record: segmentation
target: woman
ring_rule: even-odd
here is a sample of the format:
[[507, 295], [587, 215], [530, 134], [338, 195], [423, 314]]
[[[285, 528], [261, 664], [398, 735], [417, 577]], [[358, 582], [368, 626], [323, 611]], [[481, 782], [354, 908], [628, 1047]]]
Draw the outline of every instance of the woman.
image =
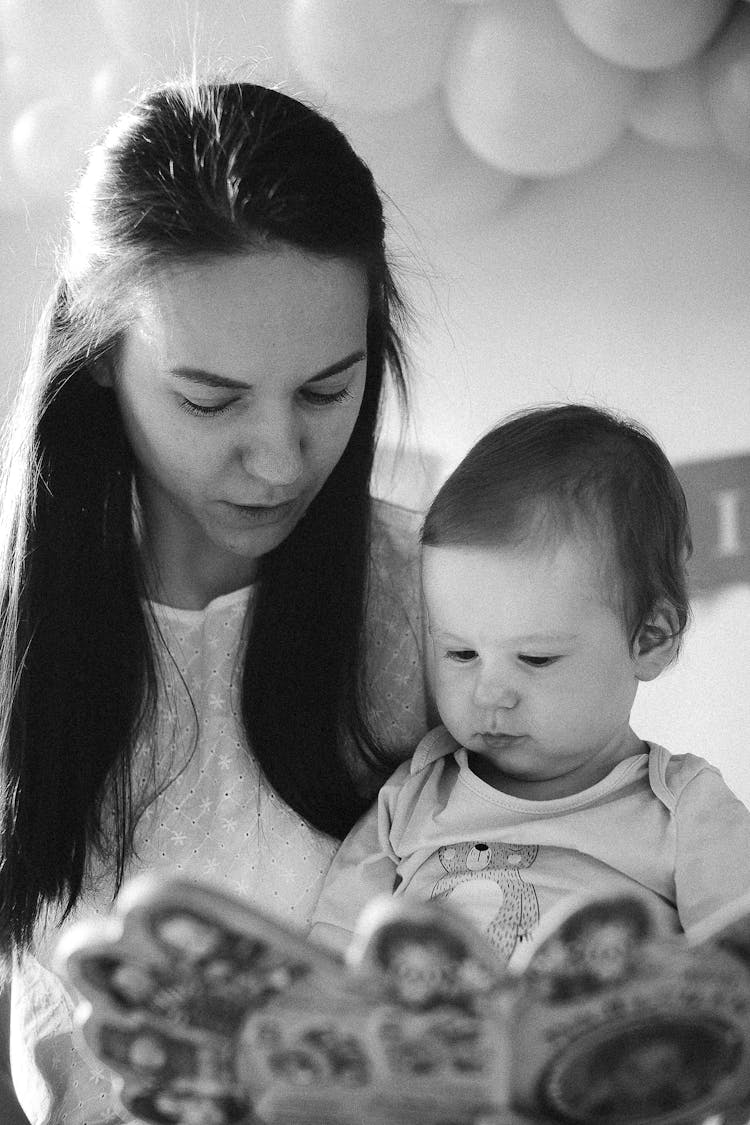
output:
[[31, 1123], [120, 1121], [107, 1076], [78, 1056], [71, 1034], [71, 1000], [49, 961], [62, 930], [77, 914], [108, 913], [124, 878], [142, 867], [161, 867], [214, 882], [304, 929], [337, 842], [364, 809], [380, 781], [426, 730], [413, 559], [415, 531], [407, 514], [370, 501], [369, 486], [378, 415], [388, 373], [404, 399], [399, 298], [386, 260], [382, 208], [370, 173], [337, 129], [317, 112], [278, 92], [240, 83], [163, 87], [140, 100], [94, 151], [74, 202], [67, 258], [39, 334], [11, 428], [2, 515], [2, 637], [0, 641], [2, 792], [0, 907], [4, 953], [13, 961], [12, 1060], [19, 1099]]

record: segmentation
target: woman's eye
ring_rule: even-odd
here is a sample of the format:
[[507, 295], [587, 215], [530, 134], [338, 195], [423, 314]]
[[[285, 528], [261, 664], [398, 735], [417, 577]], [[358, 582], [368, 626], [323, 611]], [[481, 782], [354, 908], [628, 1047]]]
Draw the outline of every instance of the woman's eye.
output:
[[348, 384], [336, 391], [328, 392], [312, 390], [312, 387], [303, 387], [301, 391], [302, 397], [308, 402], [313, 405], [330, 405], [341, 402], [352, 396], [352, 392]]
[[519, 659], [521, 662], [531, 667], [545, 667], [551, 665], [559, 658], [556, 656], [541, 656], [520, 654]]
[[183, 398], [180, 404], [182, 408], [188, 413], [200, 417], [208, 417], [215, 416], [223, 412], [231, 405], [231, 401], [208, 405], [202, 405]]
[[463, 650], [447, 650], [445, 654], [446, 659], [458, 663], [467, 663], [476, 658], [477, 654], [475, 650], [465, 649]]

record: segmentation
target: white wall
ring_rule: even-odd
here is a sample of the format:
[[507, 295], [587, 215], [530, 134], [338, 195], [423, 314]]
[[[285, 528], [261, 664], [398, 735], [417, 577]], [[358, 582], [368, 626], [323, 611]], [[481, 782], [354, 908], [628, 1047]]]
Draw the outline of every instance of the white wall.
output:
[[654, 431], [674, 460], [694, 459], [750, 450], [750, 166], [741, 167], [719, 153], [680, 154], [633, 140], [622, 144], [607, 160], [572, 177], [522, 187], [500, 215], [467, 232], [432, 238], [405, 268], [426, 273], [406, 280], [419, 308], [417, 418], [423, 441], [454, 462], [473, 439], [503, 413], [535, 401], [574, 397], [610, 404], [643, 419]]

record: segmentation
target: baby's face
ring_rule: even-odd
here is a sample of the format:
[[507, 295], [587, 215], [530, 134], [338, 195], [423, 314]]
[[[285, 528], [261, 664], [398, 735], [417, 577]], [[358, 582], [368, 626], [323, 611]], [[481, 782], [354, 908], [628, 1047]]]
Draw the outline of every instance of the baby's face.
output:
[[469, 751], [472, 767], [493, 786], [538, 800], [581, 791], [605, 776], [616, 762], [638, 751], [640, 744], [628, 725], [639, 676], [639, 657], [632, 657], [622, 619], [604, 599], [593, 546], [572, 538], [547, 547], [489, 548], [425, 547], [423, 559], [423, 584], [435, 664], [435, 688], [437, 707], [448, 731]]

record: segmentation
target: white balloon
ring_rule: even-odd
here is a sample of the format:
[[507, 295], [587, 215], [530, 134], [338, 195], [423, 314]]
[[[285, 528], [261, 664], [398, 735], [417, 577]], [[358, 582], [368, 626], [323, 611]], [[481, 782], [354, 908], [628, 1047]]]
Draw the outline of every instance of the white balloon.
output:
[[416, 227], [422, 232], [437, 236], [473, 225], [490, 215], [500, 211], [518, 183], [516, 178], [481, 161], [470, 153], [452, 128], [439, 99], [435, 98], [392, 115], [376, 116], [347, 113], [338, 115], [338, 122], [358, 153], [371, 169], [379, 189], [385, 198], [392, 225]]
[[719, 143], [719, 136], [709, 108], [706, 89], [706, 68], [701, 58], [684, 66], [645, 75], [631, 118], [631, 125], [636, 132], [648, 139], [670, 147], [695, 149]]
[[288, 43], [291, 56], [307, 84], [335, 106], [349, 106], [372, 113], [388, 113], [418, 102], [427, 96], [438, 84], [451, 30], [457, 15], [448, 6], [429, 0], [347, 0], [292, 0], [287, 26]]
[[84, 68], [66, 81], [64, 73], [56, 75], [58, 81], [50, 82], [50, 75], [39, 68], [38, 61], [13, 52], [3, 59], [0, 74], [0, 97], [2, 101], [0, 146], [7, 149], [7, 162], [12, 170], [11, 178], [18, 188], [19, 180], [27, 194], [60, 197], [65, 188], [72, 186], [72, 180], [87, 148], [103, 135], [107, 128], [128, 104], [128, 95], [133, 89], [132, 76], [123, 60], [103, 57], [91, 71]]
[[741, 4], [724, 33], [706, 57], [708, 103], [718, 132], [725, 146], [734, 154], [745, 160], [750, 160], [750, 8]]
[[0, 60], [0, 95], [2, 102], [0, 108], [5, 116], [10, 115], [13, 120], [31, 100], [41, 95], [38, 84], [41, 76], [35, 73], [30, 77], [31, 69], [28, 58], [16, 51], [5, 54]]
[[212, 0], [211, 4], [196, 0], [95, 0], [101, 20], [118, 48], [140, 75], [157, 78], [174, 77], [176, 73], [223, 74], [239, 78], [255, 77], [258, 81], [268, 83], [285, 80], [292, 74], [285, 42], [285, 20], [289, 0]]
[[349, 139], [358, 154], [370, 168], [380, 190], [398, 199], [419, 191], [436, 176], [447, 151], [456, 139], [436, 97], [386, 115], [374, 115], [348, 109], [334, 110], [334, 119]]
[[475, 157], [457, 138], [457, 147], [445, 160], [432, 184], [428, 186], [423, 196], [413, 204], [414, 214], [420, 217], [428, 233], [433, 237], [459, 233], [482, 226], [494, 216], [499, 215], [515, 196], [522, 181], [516, 176]]
[[594, 52], [617, 64], [642, 69], [659, 69], [678, 65], [694, 57], [705, 47], [722, 23], [734, 0], [557, 0], [561, 13], [574, 33]]
[[37, 81], [44, 95], [68, 94], [77, 87], [85, 86], [87, 78], [106, 55], [110, 46], [105, 29], [98, 17], [93, 0], [37, 0], [0, 0], [0, 34], [9, 53], [25, 59], [28, 72], [26, 82]]
[[136, 91], [132, 73], [125, 59], [108, 59], [99, 67], [91, 78], [88, 92], [89, 96], [88, 116], [93, 131], [100, 133], [107, 129], [114, 121], [133, 101]]
[[3, 59], [4, 85], [15, 105], [22, 108], [34, 101], [45, 97], [68, 96], [75, 100], [86, 97], [90, 81], [96, 66], [94, 62], [76, 67], [61, 57], [56, 63], [49, 63], [40, 55], [28, 54], [15, 49]]
[[8, 210], [21, 205], [21, 192], [12, 163], [10, 148], [10, 139], [14, 122], [23, 107], [23, 102], [16, 96], [17, 78], [14, 72], [15, 67], [9, 56], [2, 60], [0, 71], [0, 209]]
[[637, 89], [635, 73], [615, 66], [590, 52], [570, 33], [554, 4], [546, 0], [499, 0], [464, 15], [450, 53], [445, 76], [445, 99], [455, 127], [467, 144], [481, 159], [520, 176], [552, 176], [565, 173], [597, 159], [618, 140], [627, 125]]
[[72, 101], [58, 97], [49, 97], [38, 101], [28, 107], [18, 118], [12, 128], [10, 142], [13, 168], [23, 189], [36, 196], [62, 199], [64, 193], [73, 187], [85, 162], [86, 128], [82, 128], [80, 111]]

